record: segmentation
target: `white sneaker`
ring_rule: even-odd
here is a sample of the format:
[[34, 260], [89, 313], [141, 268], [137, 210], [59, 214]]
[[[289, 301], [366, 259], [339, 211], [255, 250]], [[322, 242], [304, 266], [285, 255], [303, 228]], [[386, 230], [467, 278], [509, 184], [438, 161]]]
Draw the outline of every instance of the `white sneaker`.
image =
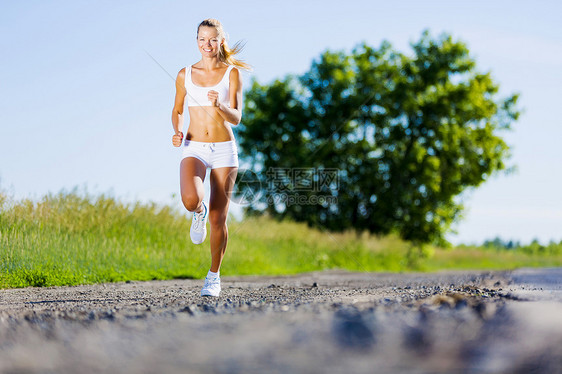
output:
[[205, 240], [207, 231], [206, 228], [206, 224], [208, 215], [208, 211], [207, 207], [203, 201], [202, 203], [203, 207], [203, 211], [200, 213], [193, 212], [192, 223], [190, 230], [190, 235], [191, 239], [194, 244], [201, 244]]
[[209, 296], [218, 297], [220, 293], [221, 289], [220, 282], [220, 277], [208, 278], [207, 276], [205, 279], [205, 283], [201, 291], [201, 296]]

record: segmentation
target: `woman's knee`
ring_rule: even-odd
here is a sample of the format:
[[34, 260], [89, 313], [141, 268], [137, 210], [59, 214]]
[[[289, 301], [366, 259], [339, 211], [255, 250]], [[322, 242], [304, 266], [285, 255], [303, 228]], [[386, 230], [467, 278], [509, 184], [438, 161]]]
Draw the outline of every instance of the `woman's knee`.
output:
[[187, 210], [191, 212], [196, 211], [202, 200], [197, 195], [183, 194], [182, 197], [182, 201], [184, 206]]
[[209, 222], [212, 227], [218, 228], [225, 227], [226, 223], [226, 214], [221, 212], [215, 212], [211, 211], [209, 215]]

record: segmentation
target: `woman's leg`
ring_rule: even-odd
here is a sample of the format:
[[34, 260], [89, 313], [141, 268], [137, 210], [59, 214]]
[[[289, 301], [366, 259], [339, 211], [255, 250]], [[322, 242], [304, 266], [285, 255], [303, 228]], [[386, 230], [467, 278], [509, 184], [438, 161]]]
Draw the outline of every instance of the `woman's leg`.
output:
[[186, 209], [191, 212], [201, 212], [202, 208], [202, 203], [204, 196], [204, 181], [206, 172], [206, 168], [203, 162], [196, 158], [192, 157], [186, 157], [181, 161], [180, 168], [180, 186], [182, 201]]
[[226, 222], [231, 194], [236, 178], [238, 167], [222, 167], [211, 170], [210, 179], [210, 184], [211, 190], [209, 212], [209, 219], [211, 227], [210, 239], [212, 260], [211, 267], [211, 272], [218, 272], [220, 268], [226, 249], [228, 237], [228, 231]]

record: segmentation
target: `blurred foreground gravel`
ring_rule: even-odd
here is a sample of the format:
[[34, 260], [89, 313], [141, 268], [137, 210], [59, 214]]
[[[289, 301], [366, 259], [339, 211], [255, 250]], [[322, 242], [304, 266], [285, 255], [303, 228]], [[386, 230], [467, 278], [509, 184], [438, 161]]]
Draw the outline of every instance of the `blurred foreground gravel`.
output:
[[451, 272], [394, 274], [329, 271], [286, 277], [222, 277], [223, 291], [219, 300], [199, 297], [202, 280], [184, 280], [140, 282], [69, 287], [0, 290], [0, 373], [373, 373], [562, 373], [562, 269], [523, 269], [511, 272]]

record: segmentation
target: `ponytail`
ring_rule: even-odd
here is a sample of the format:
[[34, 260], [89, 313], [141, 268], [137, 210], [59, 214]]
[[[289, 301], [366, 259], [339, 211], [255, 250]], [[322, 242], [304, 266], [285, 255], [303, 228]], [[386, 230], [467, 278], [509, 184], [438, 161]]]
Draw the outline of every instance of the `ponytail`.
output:
[[237, 54], [242, 50], [244, 45], [240, 41], [235, 44], [232, 49], [229, 48], [225, 39], [222, 44], [220, 49], [219, 56], [220, 60], [230, 65], [233, 65], [240, 68], [247, 70], [252, 70], [251, 66], [243, 61], [232, 57]]

